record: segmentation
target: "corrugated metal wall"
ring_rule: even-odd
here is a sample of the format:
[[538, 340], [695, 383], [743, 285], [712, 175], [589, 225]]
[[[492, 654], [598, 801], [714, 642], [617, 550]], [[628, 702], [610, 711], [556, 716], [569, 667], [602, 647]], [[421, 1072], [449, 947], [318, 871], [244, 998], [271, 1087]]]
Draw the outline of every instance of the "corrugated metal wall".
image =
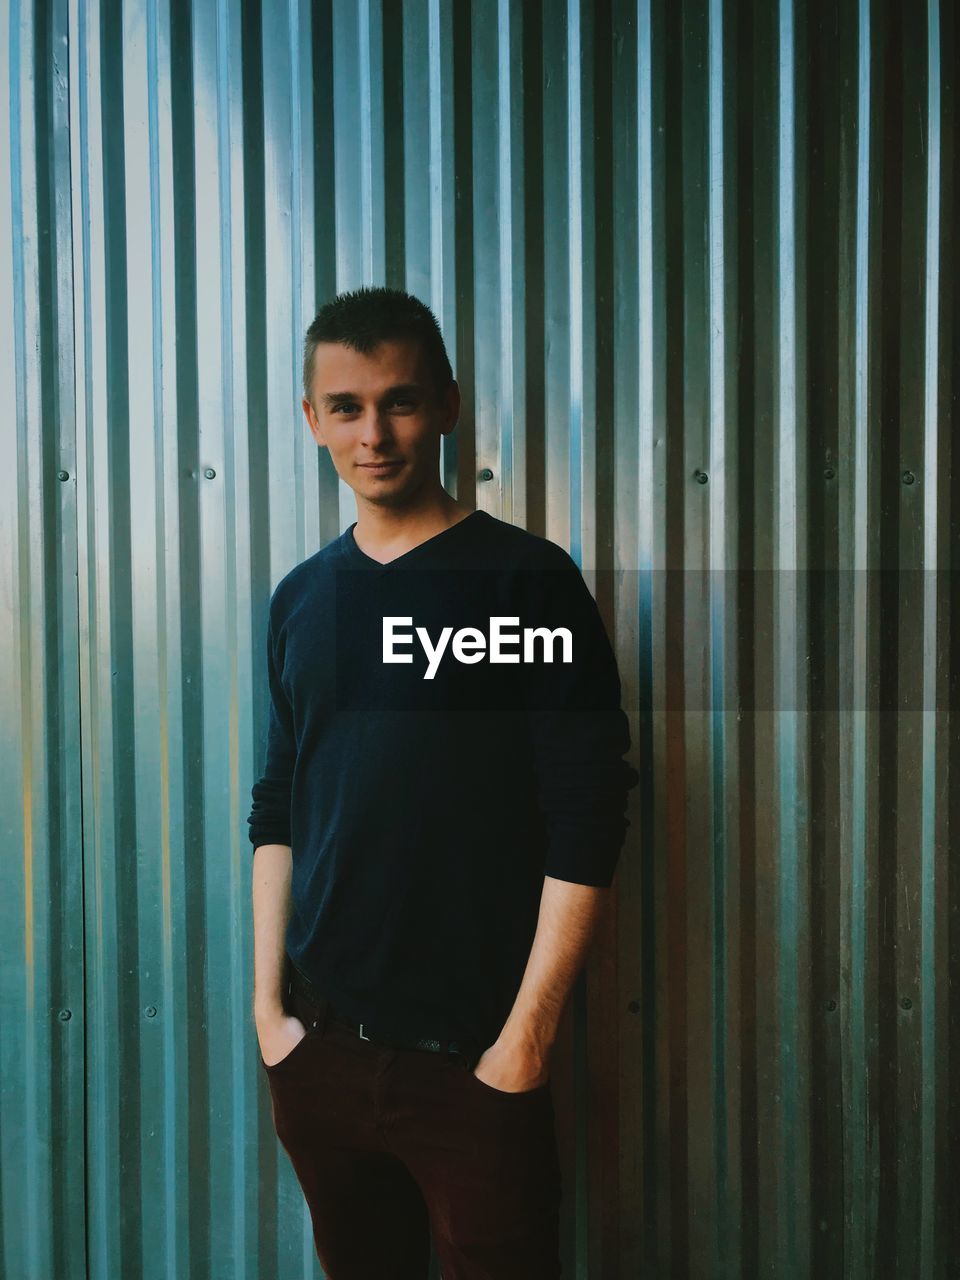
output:
[[456, 495], [566, 545], [587, 571], [615, 636], [643, 783], [635, 794], [613, 919], [573, 1000], [553, 1069], [565, 1174], [564, 1273], [576, 1277], [948, 1277], [959, 1267], [960, 1001], [960, 799], [957, 400], [957, 16], [953, 4], [842, 2], [380, 0], [192, 0], [1, 0], [4, 84], [0, 100], [0, 372], [7, 407], [1, 421], [3, 839], [2, 1262], [7, 1280], [318, 1275], [300, 1193], [273, 1132], [251, 1016], [250, 850], [243, 825], [265, 733], [264, 613], [274, 581], [354, 519], [352, 499], [306, 431], [298, 404], [299, 337], [321, 300], [366, 281], [407, 286], [435, 308], [465, 396], [461, 423], [444, 455], [445, 482]]

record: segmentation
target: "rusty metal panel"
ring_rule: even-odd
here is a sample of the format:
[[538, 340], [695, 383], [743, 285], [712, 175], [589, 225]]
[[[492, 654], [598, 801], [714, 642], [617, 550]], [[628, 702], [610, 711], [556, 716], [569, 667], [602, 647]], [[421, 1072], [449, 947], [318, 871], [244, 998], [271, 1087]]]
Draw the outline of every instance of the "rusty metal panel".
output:
[[356, 518], [353, 495], [307, 432], [299, 407], [301, 333], [323, 300], [366, 282], [404, 286], [431, 304], [464, 394], [460, 425], [443, 443], [442, 476], [456, 496], [563, 544], [580, 564], [615, 638], [639, 771], [611, 920], [572, 996], [552, 1067], [564, 1177], [563, 1274], [580, 1277], [948, 1277], [960, 1256], [957, 959], [958, 595], [956, 139], [957, 11], [934, 0], [910, 8], [880, 0], [683, 0], [280, 0], [0, 0], [0, 367], [4, 389], [2, 736], [6, 746], [0, 1160], [1, 1272], [10, 1278], [319, 1276], [305, 1205], [273, 1129], [251, 1014], [250, 852], [242, 821], [264, 743], [267, 695], [262, 645], [272, 585]]

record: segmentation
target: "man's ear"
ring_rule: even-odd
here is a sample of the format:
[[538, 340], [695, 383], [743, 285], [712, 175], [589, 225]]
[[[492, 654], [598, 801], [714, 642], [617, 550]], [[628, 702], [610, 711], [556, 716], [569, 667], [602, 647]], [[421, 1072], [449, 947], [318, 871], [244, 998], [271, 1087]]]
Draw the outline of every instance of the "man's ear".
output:
[[458, 422], [461, 408], [461, 395], [459, 386], [456, 380], [452, 380], [444, 395], [444, 425], [441, 429], [441, 434], [446, 435], [453, 431]]
[[301, 404], [310, 431], [319, 447], [327, 447], [323, 438], [322, 429], [312, 404], [305, 398], [303, 398]]

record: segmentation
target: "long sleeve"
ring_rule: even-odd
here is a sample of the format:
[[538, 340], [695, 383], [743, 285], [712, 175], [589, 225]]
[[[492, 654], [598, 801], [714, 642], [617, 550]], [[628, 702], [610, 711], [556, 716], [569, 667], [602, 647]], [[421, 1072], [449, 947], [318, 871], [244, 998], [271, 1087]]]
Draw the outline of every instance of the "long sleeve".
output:
[[628, 791], [640, 781], [638, 772], [624, 757], [631, 745], [628, 719], [621, 707], [621, 686], [616, 660], [600, 612], [575, 562], [561, 548], [559, 567], [542, 570], [534, 595], [543, 618], [537, 625], [569, 628], [573, 639], [573, 663], [561, 663], [558, 645], [552, 663], [538, 663], [528, 668], [526, 707], [539, 789], [539, 803], [549, 831], [544, 873], [554, 878], [601, 887], [610, 886], [629, 823], [625, 815]]
[[252, 788], [252, 808], [248, 818], [249, 838], [255, 849], [264, 844], [291, 844], [291, 795], [297, 748], [292, 709], [280, 679], [274, 633], [273, 601], [271, 600], [267, 633], [266, 652], [270, 700], [269, 705], [266, 758], [263, 772]]

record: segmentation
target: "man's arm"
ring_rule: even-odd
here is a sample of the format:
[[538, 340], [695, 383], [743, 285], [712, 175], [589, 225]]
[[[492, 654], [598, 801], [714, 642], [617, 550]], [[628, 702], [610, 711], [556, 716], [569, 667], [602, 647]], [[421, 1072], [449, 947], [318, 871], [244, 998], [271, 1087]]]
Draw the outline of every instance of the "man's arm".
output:
[[573, 560], [557, 546], [550, 553], [558, 570], [544, 569], [533, 577], [526, 602], [535, 621], [551, 629], [565, 625], [573, 635], [573, 663], [532, 666], [525, 680], [524, 705], [531, 734], [539, 804], [546, 818], [547, 840], [539, 919], [525, 972], [512, 1009], [497, 1040], [478, 1061], [476, 1074], [488, 1083], [510, 1090], [530, 1089], [548, 1078], [548, 1057], [556, 1036], [561, 1014], [609, 898], [615, 868], [629, 822], [626, 817], [627, 792], [639, 782], [639, 773], [624, 758], [630, 746], [629, 724], [621, 706], [621, 689], [616, 660], [598, 608]]
[[510, 1014], [498, 1040], [546, 1063], [556, 1038], [559, 1022], [571, 990], [586, 957], [609, 898], [610, 889], [564, 881], [547, 876], [544, 881], [536, 932], [522, 982]]
[[508, 1091], [531, 1090], [549, 1077], [549, 1060], [563, 1010], [609, 900], [610, 888], [574, 883], [545, 876], [537, 927], [524, 975], [512, 1009], [495, 1044], [485, 1051], [476, 1067], [483, 1081]]
[[292, 848], [282, 844], [267, 844], [258, 847], [254, 853], [252, 883], [254, 946], [254, 983], [253, 1014], [258, 1023], [282, 1012], [282, 988], [285, 948], [284, 943], [286, 927], [291, 913]]
[[252, 885], [254, 942], [253, 1011], [262, 1048], [267, 1047], [268, 1056], [279, 1057], [275, 1042], [279, 1034], [280, 1045], [303, 1031], [296, 1019], [289, 1025], [282, 1008], [282, 986], [285, 964], [285, 933], [292, 909], [291, 787], [297, 755], [297, 743], [292, 709], [282, 682], [275, 642], [273, 610], [274, 594], [268, 615], [266, 654], [270, 696], [265, 769], [252, 788], [252, 806], [247, 820], [253, 852]]
[[254, 949], [254, 1016], [262, 1058], [267, 1065], [274, 1065], [284, 1058], [306, 1034], [306, 1029], [298, 1017], [284, 1011], [282, 986], [285, 960], [285, 931], [292, 907], [291, 891], [292, 849], [290, 845], [269, 844], [256, 847], [254, 854], [253, 883]]

